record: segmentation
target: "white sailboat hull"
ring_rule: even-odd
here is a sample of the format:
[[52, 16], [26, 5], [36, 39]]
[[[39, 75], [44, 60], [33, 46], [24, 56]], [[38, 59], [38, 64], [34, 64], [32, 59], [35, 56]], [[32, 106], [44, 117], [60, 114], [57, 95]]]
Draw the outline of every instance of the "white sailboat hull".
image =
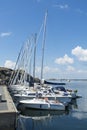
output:
[[[71, 102], [72, 97], [68, 95], [66, 96], [61, 95], [57, 94], [56, 95], [54, 94], [52, 95], [42, 95], [42, 99], [43, 98], [47, 97], [49, 100], [54, 100], [55, 99], [60, 101], [61, 102], [67, 102], [67, 103]], [[18, 101], [26, 99], [32, 99], [36, 97], [35, 93], [34, 95], [21, 94], [17, 94], [15, 95], [14, 96], [15, 100], [19, 100]]]

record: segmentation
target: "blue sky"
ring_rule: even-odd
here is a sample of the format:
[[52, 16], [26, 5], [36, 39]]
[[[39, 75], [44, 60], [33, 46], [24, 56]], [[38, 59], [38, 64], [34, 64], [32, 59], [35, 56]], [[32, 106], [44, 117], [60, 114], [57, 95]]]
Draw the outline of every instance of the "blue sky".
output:
[[[87, 78], [87, 0], [0, 0], [0, 66], [2, 66], [10, 68], [14, 68], [14, 66], [21, 48], [22, 44], [26, 42], [26, 41], [30, 36], [31, 35], [35, 33], [38, 33], [42, 24], [46, 10], [48, 10], [47, 22], [46, 27], [46, 41], [45, 45], [44, 64], [44, 78]], [[36, 76], [40, 78], [41, 58], [41, 45], [39, 40], [37, 47], [37, 51], [36, 70]]]

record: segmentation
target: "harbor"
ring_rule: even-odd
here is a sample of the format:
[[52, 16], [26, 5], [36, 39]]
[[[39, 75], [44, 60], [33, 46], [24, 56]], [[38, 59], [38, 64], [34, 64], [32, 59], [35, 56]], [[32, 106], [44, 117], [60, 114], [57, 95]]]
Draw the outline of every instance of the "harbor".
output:
[[86, 26], [87, 16], [87, 1], [79, 1], [79, 2], [75, 0], [71, 1], [59, 0], [51, 0], [50, 2], [45, 0], [28, 0], [24, 1], [18, 0], [12, 1], [1, 1], [0, 4], [0, 67], [0, 130], [87, 130], [87, 35], [86, 37], [87, 31]]
[[[23, 92], [23, 88], [27, 93], [28, 90], [30, 94], [30, 88], [29, 90], [22, 87], [25, 87], [23, 86], [18, 85], [20, 86], [15, 85], [11, 88], [10, 86], [10, 88], [5, 85], [1, 85], [0, 88], [0, 130], [33, 130], [42, 129], [46, 128], [46, 129], [50, 128], [52, 130], [55, 124], [55, 130], [58, 128], [60, 128], [63, 130], [63, 127], [70, 130], [70, 129], [79, 127], [79, 123], [80, 122], [82, 121], [82, 125], [83, 124], [85, 125], [80, 126], [82, 128], [85, 130], [86, 126], [82, 120], [86, 117], [81, 117], [81, 115], [85, 116], [84, 115], [81, 111], [85, 112], [86, 110], [85, 101], [86, 103], [86, 95], [85, 90], [86, 92], [86, 82], [78, 81], [73, 82], [72, 80], [72, 82], [68, 82], [61, 87], [58, 82], [57, 88], [56, 85], [53, 90], [53, 87], [52, 89], [55, 94], [54, 95], [60, 92], [60, 93], [62, 93], [57, 95], [61, 95], [62, 99], [65, 100], [65, 97], [62, 95], [60, 94], [66, 94], [67, 90], [74, 90], [78, 89], [77, 90], [76, 96], [77, 95], [82, 95], [82, 98], [77, 98], [77, 96], [72, 100], [73, 101], [69, 103], [69, 107], [68, 110], [57, 108], [59, 109], [53, 109], [57, 107], [55, 106], [51, 111], [51, 107], [49, 107], [47, 108], [43, 106], [47, 104], [47, 106], [52, 105], [57, 105], [56, 103], [54, 104], [54, 102], [50, 102], [50, 100], [46, 101], [42, 100], [42, 97], [38, 99], [36, 97], [35, 101], [33, 97], [32, 96], [33, 100], [29, 98], [30, 98], [29, 94], [28, 97], [25, 97], [25, 100], [22, 100], [22, 96], [19, 101], [21, 104], [22, 102], [21, 107], [23, 109], [18, 109], [14, 101], [14, 93], [19, 93]], [[45, 85], [43, 90], [40, 90], [40, 92], [42, 91], [43, 92], [47, 90], [46, 85]], [[28, 103], [28, 107], [26, 107], [26, 105], [23, 101], [29, 101]], [[38, 105], [39, 110], [38, 108], [37, 110], [35, 103], [36, 104], [40, 105], [40, 109]], [[76, 126], [72, 126], [72, 122], [73, 123], [77, 122]], [[65, 120], [66, 121], [66, 125], [65, 125], [61, 123]], [[35, 107], [35, 109], [28, 109], [30, 108], [34, 108], [33, 105], [34, 103]], [[50, 95], [47, 93], [46, 94], [45, 96], [50, 97], [46, 95]], [[62, 91], [59, 89], [58, 88], [62, 88]], [[70, 122], [70, 125], [68, 125], [68, 122]], [[33, 101], [31, 103], [30, 105], [30, 101]], [[81, 87], [84, 86], [84, 89]], [[23, 106], [24, 103], [25, 109]], [[49, 91], [50, 93], [52, 92], [50, 91]], [[68, 95], [65, 96], [68, 97]], [[28, 100], [27, 99], [27, 98], [30, 99]], [[38, 101], [41, 100], [41, 102]], [[57, 122], [59, 121], [60, 123]], [[49, 86], [48, 84], [47, 86]], [[28, 85], [27, 87], [29, 87]], [[83, 94], [85, 93], [85, 95]], [[84, 105], [84, 109], [83, 107]], [[42, 108], [44, 107], [44, 109]], [[59, 100], [59, 97], [58, 98]], [[17, 99], [16, 100], [17, 102]], [[42, 104], [43, 103], [45, 104]], [[46, 110], [47, 109], [49, 110]]]
[[82, 130], [82, 129], [86, 130], [87, 128], [87, 103], [86, 105], [87, 99], [87, 87], [86, 89], [87, 82], [84, 82], [81, 81], [77, 82], [71, 82], [67, 83], [67, 88], [69, 87], [71, 89], [76, 89], [77, 87], [78, 93], [79, 94], [83, 95], [82, 96], [82, 98], [78, 98], [73, 100], [72, 104], [69, 105], [69, 110], [67, 111], [50, 111], [40, 110], [26, 109], [28, 108], [21, 110], [21, 111], [18, 117], [17, 124], [17, 129], [15, 130], [42, 130], [40, 129], [45, 130], [43, 129], [49, 130], [47, 129], [54, 130], [52, 129], [56, 130], [59, 129], [63, 130], [67, 129], [68, 130], [74, 130], [72, 129], [78, 130]]
[[1, 85], [0, 88], [0, 130], [15, 130], [16, 128], [16, 122], [17, 124], [16, 120], [17, 121], [18, 112], [16, 108], [10, 95], [8, 91], [7, 86], [5, 86]]

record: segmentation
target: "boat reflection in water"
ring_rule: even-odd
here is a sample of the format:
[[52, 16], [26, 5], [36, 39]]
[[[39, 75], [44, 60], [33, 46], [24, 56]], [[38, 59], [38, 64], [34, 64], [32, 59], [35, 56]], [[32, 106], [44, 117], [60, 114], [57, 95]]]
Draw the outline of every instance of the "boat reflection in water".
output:
[[57, 116], [57, 118], [61, 118], [61, 116], [66, 115], [68, 115], [68, 112], [66, 111], [48, 111], [40, 110], [36, 110], [24, 109], [26, 110], [22, 110], [18, 119], [17, 124], [17, 130], [37, 130], [46, 129], [44, 128], [49, 129], [47, 127], [51, 126], [52, 124], [52, 120], [54, 120]]
[[73, 109], [78, 109], [78, 107], [77, 100], [79, 99], [72, 99], [71, 104], [72, 109], [75, 108]]
[[27, 109], [27, 108], [23, 110], [19, 113], [22, 115], [27, 116], [34, 118], [32, 117], [43, 117], [56, 116], [54, 115], [58, 116], [66, 114], [68, 114], [69, 111], [68, 110], [66, 111], [59, 111], [61, 110], [57, 111], [43, 110], [35, 110]]
[[47, 129], [54, 130], [52, 129], [56, 130], [57, 128], [61, 128], [61, 126], [63, 122], [66, 118], [66, 116], [69, 117], [70, 110], [74, 108], [73, 107], [77, 109], [78, 109], [77, 102], [77, 100], [73, 100], [72, 104], [68, 105], [71, 106], [68, 108], [71, 108], [65, 111], [57, 111], [41, 110], [33, 110], [25, 108], [26, 109], [21, 109], [19, 117], [17, 123], [17, 130], [45, 130], [43, 129], [49, 130]]

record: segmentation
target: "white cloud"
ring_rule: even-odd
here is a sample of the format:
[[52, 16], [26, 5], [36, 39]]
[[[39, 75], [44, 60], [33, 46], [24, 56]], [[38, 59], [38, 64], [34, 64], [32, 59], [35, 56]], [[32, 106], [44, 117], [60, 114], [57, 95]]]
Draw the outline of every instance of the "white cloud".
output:
[[59, 4], [55, 4], [54, 7], [58, 7], [60, 9], [68, 9], [69, 8], [68, 4], [63, 4], [65, 5]]
[[14, 69], [16, 63], [12, 61], [8, 60], [6, 60], [4, 66], [4, 67], [12, 69]]
[[0, 37], [10, 36], [12, 33], [13, 32], [4, 32], [0, 34]]
[[76, 69], [72, 66], [67, 66], [67, 71], [74, 71]]
[[36, 67], [35, 72], [37, 73], [41, 73], [41, 67]]
[[60, 71], [59, 69], [54, 67], [55, 68], [53, 68], [46, 66], [44, 68], [44, 73], [48, 73], [47, 72], [51, 73], [55, 73], [56, 71], [56, 73]]
[[76, 13], [77, 12], [81, 14], [83, 14], [83, 11], [80, 9], [76, 9]]
[[51, 67], [45, 66], [44, 69], [44, 73], [50, 72], [51, 69], [49, 68]]
[[80, 61], [87, 61], [87, 49], [83, 49], [82, 47], [78, 46], [76, 48], [72, 49], [72, 54], [76, 56]]
[[[50, 78], [54, 78], [59, 77], [57, 76], [61, 73], [61, 69], [60, 71], [59, 68], [54, 67], [44, 66], [43, 71], [43, 76], [45, 79], [48, 78], [46, 79]], [[42, 78], [41, 77], [41, 67], [36, 67], [36, 72], [35, 73], [36, 77]]]
[[65, 53], [64, 57], [56, 58], [55, 63], [60, 64], [68, 64], [66, 63], [71, 64], [75, 61], [71, 58], [66, 54]]
[[87, 16], [87, 12], [85, 12], [85, 11], [80, 9], [76, 9], [75, 11], [80, 14], [83, 15]]
[[[52, 78], [86, 78], [87, 76], [87, 71], [85, 70], [80, 70], [77, 68], [72, 67], [74, 66], [69, 65], [67, 66], [63, 66], [63, 68], [59, 67], [61, 68], [53, 67], [45, 66], [43, 70], [43, 76], [46, 80], [47, 77], [47, 79]], [[36, 76], [40, 78], [41, 74], [41, 67], [36, 67]]]
[[[43, 69], [43, 72], [44, 74], [49, 73], [56, 73], [60, 71], [59, 69], [54, 67], [54, 68], [47, 66], [46, 65]], [[36, 67], [36, 73], [40, 74], [41, 72], [41, 67]]]
[[87, 70], [78, 70], [78, 73], [86, 74], [87, 72]]

